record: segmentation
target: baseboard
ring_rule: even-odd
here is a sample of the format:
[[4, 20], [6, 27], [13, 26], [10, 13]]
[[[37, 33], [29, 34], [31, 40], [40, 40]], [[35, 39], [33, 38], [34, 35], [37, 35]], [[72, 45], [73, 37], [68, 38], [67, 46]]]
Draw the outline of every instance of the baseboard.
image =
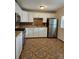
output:
[[31, 39], [42, 38], [48, 38], [46, 37], [28, 37], [24, 39]]
[[57, 39], [63, 42], [64, 44], [64, 40], [62, 40], [58, 38]]
[[[29, 37], [24, 39], [36, 39], [39, 38], [37, 39], [42, 38], [48, 38], [52, 39], [52, 37]], [[54, 37], [56, 39], [60, 41], [64, 42], [64, 41], [58, 38]]]

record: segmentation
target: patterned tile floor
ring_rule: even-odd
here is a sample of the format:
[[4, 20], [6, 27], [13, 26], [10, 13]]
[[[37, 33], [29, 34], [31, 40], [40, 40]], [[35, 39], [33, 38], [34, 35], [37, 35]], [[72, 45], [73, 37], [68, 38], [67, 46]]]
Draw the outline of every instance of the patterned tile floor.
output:
[[24, 47], [22, 53], [20, 57], [20, 59], [64, 59], [64, 42], [63, 42], [58, 39], [51, 38], [53, 39], [47, 38], [37, 38], [35, 39], [26, 39], [25, 42]]

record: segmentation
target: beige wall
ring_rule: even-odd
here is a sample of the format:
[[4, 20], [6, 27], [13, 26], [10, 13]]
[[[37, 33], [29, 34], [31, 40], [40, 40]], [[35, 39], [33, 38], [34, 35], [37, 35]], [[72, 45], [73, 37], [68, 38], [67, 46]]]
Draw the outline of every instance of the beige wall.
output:
[[58, 9], [56, 13], [56, 16], [58, 20], [58, 38], [64, 41], [64, 28], [63, 30], [60, 26], [61, 22], [61, 16], [64, 16], [64, 7], [63, 7], [59, 9]]

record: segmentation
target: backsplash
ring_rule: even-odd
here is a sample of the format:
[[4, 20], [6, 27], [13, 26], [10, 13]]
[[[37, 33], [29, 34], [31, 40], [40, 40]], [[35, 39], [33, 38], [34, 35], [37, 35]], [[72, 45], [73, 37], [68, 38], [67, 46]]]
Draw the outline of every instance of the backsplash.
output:
[[16, 23], [16, 27], [24, 28], [29, 27], [46, 27], [46, 23], [43, 23], [42, 26], [36, 26], [32, 23], [34, 22], [18, 22], [20, 23]]
[[42, 27], [43, 25], [43, 18], [34, 18], [33, 21], [33, 26]]

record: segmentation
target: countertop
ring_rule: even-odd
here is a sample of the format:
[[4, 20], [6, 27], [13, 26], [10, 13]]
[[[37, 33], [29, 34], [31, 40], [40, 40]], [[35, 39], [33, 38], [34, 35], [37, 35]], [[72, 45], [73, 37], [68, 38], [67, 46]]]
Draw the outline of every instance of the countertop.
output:
[[15, 37], [17, 37], [21, 32], [22, 31], [15, 31]]
[[16, 38], [19, 34], [20, 33], [26, 29], [24, 28], [16, 28], [15, 31], [15, 36]]
[[26, 29], [24, 28], [16, 28], [15, 31], [24, 31]]
[[19, 28], [48, 28], [44, 26], [39, 27], [41, 26], [36, 27], [38, 26], [22, 26]]

